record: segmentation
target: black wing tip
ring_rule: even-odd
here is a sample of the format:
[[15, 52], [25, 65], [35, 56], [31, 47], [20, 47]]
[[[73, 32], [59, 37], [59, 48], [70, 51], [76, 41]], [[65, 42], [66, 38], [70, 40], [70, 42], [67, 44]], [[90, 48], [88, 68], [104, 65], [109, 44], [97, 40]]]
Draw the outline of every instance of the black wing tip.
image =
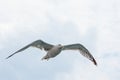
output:
[[15, 54], [18, 52], [16, 52], [12, 54], [5, 58], [6, 59], [10, 58], [11, 57]]
[[95, 59], [93, 57], [93, 61], [94, 65], [96, 65], [97, 67], [97, 63]]
[[7, 59], [11, 57], [12, 55], [9, 56], [4, 59]]
[[10, 58], [9, 57], [9, 56], [5, 58], [6, 59]]

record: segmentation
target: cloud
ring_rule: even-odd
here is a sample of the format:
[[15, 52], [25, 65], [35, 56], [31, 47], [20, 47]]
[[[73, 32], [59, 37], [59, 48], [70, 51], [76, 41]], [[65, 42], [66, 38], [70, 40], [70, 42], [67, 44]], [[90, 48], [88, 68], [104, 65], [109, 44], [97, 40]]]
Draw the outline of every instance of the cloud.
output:
[[119, 75], [120, 69], [119, 70], [120, 65], [119, 52], [119, 45], [120, 41], [119, 30], [120, 30], [119, 25], [119, 4], [118, 6], [119, 1], [115, 0], [115, 1], [110, 0], [100, 1], [96, 2], [95, 0], [64, 0], [66, 1], [60, 0], [54, 0], [50, 1], [46, 0], [17, 0], [19, 1], [14, 0], [8, 1], [8, 0], [0, 1], [0, 33], [1, 41], [0, 45], [1, 59], [2, 59], [23, 46], [28, 44], [33, 41], [37, 39], [42, 39], [50, 43], [56, 44], [60, 43], [65, 44], [80, 42], [80, 43], [85, 45], [92, 53], [96, 59], [98, 63], [97, 67], [85, 59], [80, 55], [76, 52], [61, 52], [64, 54], [61, 54], [54, 59], [53, 59], [48, 62], [41, 62], [40, 59], [43, 55], [38, 53], [45, 53], [37, 49], [31, 48], [25, 51], [20, 54], [17, 54], [12, 58], [3, 64], [1, 60], [0, 64], [1, 66], [0, 68], [1, 72], [2, 78], [8, 80], [8, 78], [4, 78], [7, 76], [14, 80], [19, 79], [25, 80], [27, 79], [36, 80], [41, 79], [48, 80], [48, 78], [51, 80], [82, 80], [94, 80], [92, 79], [99, 80], [115, 80], [120, 79]]
[[[85, 1], [79, 0], [81, 1], [76, 0], [72, 1], [74, 0], [64, 1], [64, 3], [58, 0], [59, 3], [55, 2], [54, 4], [53, 2], [53, 6], [50, 13], [49, 13], [54, 19], [58, 21], [62, 24], [65, 24], [67, 22], [73, 23], [78, 29], [80, 33], [81, 36], [84, 36], [86, 33], [88, 29], [89, 28], [94, 27], [96, 24], [95, 16], [97, 15], [93, 15], [96, 13], [92, 10], [91, 11], [91, 7], [93, 7], [93, 3], [88, 0], [83, 0]], [[75, 5], [73, 6], [70, 5]]]
[[109, 25], [111, 26], [102, 27], [102, 26], [99, 28], [98, 29], [99, 32], [97, 38], [98, 39], [97, 42], [97, 48], [98, 46], [97, 50], [98, 48], [98, 52], [101, 56], [102, 55], [105, 53], [109, 53], [114, 52], [112, 53], [120, 52], [119, 48], [120, 46], [119, 45], [120, 41], [119, 34], [118, 29], [119, 31], [119, 27], [113, 27], [117, 25]]

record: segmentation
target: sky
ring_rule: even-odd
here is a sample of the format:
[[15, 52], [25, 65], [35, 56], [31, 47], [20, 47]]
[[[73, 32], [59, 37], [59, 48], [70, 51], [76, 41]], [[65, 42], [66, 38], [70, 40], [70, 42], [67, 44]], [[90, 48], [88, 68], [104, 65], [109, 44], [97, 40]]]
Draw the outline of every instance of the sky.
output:
[[[120, 2], [119, 0], [1, 0], [0, 3], [0, 80], [49, 80], [105, 80], [119, 80], [120, 78], [120, 40]], [[61, 44], [63, 45], [77, 43], [83, 44], [91, 53], [95, 58], [98, 64], [98, 66], [93, 65], [93, 63], [87, 59], [80, 55], [78, 51], [64, 51], [56, 57], [51, 59], [47, 61], [42, 61], [41, 59], [45, 54], [47, 52], [31, 47], [20, 53], [15, 55], [9, 59], [6, 60], [5, 58], [19, 49], [32, 42], [39, 39], [40, 39], [48, 43], [56, 45], [57, 44]]]

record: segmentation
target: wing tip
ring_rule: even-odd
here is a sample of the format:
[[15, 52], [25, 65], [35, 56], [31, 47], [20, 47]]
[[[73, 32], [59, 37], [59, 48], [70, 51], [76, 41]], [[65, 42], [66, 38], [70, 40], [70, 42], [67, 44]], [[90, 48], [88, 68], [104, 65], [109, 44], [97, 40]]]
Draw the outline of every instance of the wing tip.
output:
[[11, 57], [15, 54], [18, 52], [16, 52], [12, 54], [5, 58], [6, 59], [10, 58]]
[[9, 56], [4, 59], [7, 59], [11, 57], [12, 56]]
[[95, 59], [93, 57], [93, 61], [94, 65], [96, 65], [97, 67], [97, 63]]

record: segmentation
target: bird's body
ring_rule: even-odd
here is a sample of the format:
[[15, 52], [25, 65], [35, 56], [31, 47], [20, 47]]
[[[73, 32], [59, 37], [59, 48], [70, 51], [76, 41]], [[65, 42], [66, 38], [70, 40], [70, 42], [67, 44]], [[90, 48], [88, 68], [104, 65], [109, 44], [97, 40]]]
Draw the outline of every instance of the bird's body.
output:
[[31, 46], [34, 47], [41, 49], [45, 49], [43, 50], [47, 51], [47, 53], [42, 59], [42, 60], [46, 59], [47, 60], [51, 58], [55, 57], [59, 54], [60, 54], [61, 51], [68, 50], [79, 50], [81, 54], [90, 60], [96, 65], [97, 65], [97, 64], [94, 58], [91, 54], [84, 46], [80, 44], [76, 44], [64, 45], [64, 46], [59, 44], [57, 45], [52, 45], [45, 42], [41, 40], [36, 40], [38, 41], [35, 41], [28, 45], [17, 51], [6, 58], [7, 59], [14, 55], [15, 54], [24, 50]]
[[52, 58], [56, 56], [61, 52], [63, 47], [60, 45], [55, 45], [57, 46], [53, 46], [42, 59], [43, 61], [43, 59], [47, 59], [48, 60], [50, 58]]

